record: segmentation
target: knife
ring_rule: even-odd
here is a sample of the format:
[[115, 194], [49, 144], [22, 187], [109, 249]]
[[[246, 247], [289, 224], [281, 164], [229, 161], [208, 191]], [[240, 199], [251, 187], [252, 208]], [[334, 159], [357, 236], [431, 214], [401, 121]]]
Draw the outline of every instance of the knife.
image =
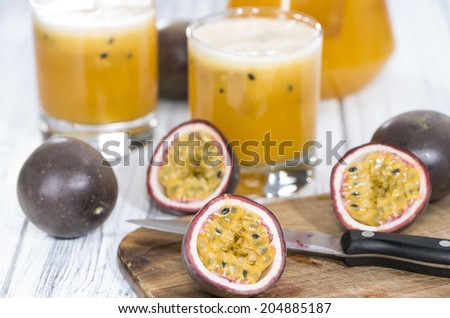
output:
[[[341, 259], [349, 266], [380, 266], [404, 270], [437, 276], [450, 277], [450, 240], [428, 237], [400, 234], [353, 230], [348, 230], [342, 236], [316, 233], [305, 233], [288, 230], [283, 230], [287, 250], [329, 256]], [[185, 235], [190, 221], [178, 220], [166, 220], [144, 219], [142, 220], [128, 220], [128, 222], [147, 228], [159, 231]]]

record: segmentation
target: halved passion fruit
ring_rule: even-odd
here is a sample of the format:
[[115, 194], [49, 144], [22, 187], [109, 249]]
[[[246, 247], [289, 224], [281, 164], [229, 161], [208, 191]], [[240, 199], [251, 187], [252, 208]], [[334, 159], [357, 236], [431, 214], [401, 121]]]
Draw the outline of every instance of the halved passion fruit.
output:
[[247, 198], [235, 195], [224, 194], [211, 200], [195, 215], [190, 224], [182, 245], [183, 262], [191, 278], [199, 284], [208, 292], [215, 295], [225, 297], [245, 297], [254, 296], [264, 292], [277, 282], [284, 270], [286, 259], [286, 247], [281, 226], [273, 213], [265, 207]]
[[239, 174], [239, 167], [236, 161], [229, 143], [220, 131], [210, 123], [202, 120], [193, 120], [181, 124], [170, 131], [162, 140], [155, 151], [148, 170], [147, 179], [147, 185], [149, 194], [156, 203], [166, 210], [188, 213], [195, 213], [212, 198], [225, 192], [232, 193], [238, 184]]
[[331, 176], [331, 192], [334, 210], [339, 220], [346, 228], [372, 231], [389, 232], [399, 230], [412, 222], [425, 208], [430, 200], [431, 188], [429, 173], [423, 163], [413, 154], [405, 150], [378, 143], [370, 143], [351, 150], [334, 166]]

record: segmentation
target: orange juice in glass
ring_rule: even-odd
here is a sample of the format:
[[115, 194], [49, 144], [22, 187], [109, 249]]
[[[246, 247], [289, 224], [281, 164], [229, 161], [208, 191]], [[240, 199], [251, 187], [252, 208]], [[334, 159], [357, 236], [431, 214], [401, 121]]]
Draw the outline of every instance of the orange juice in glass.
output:
[[80, 136], [93, 136], [115, 132], [128, 132], [135, 136], [146, 137], [151, 136], [155, 122], [154, 113], [157, 102], [157, 40], [154, 4], [151, 0], [120, 1], [90, 0], [30, 0], [33, 16], [37, 79], [41, 110], [42, 128], [44, 135], [62, 134]]
[[342, 97], [356, 92], [364, 87], [379, 73], [394, 49], [394, 41], [385, 0], [229, 0], [229, 7], [254, 6], [267, 6], [304, 12], [316, 18], [321, 24], [324, 31], [321, 96], [325, 98]]
[[[297, 191], [310, 176], [311, 168], [305, 146], [315, 138], [316, 109], [320, 92], [320, 69], [322, 34], [320, 25], [312, 18], [296, 13], [267, 8], [244, 8], [216, 14], [193, 22], [188, 29], [189, 69], [189, 101], [192, 118], [206, 119], [216, 125], [230, 141], [242, 168], [241, 182], [237, 191], [242, 194], [261, 196], [285, 196]], [[268, 184], [274, 178], [280, 182]]]

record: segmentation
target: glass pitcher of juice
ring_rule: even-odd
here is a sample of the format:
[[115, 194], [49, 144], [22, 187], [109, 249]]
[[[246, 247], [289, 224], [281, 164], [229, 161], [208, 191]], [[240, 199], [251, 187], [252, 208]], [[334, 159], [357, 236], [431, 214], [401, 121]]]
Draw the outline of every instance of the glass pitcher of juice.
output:
[[358, 91], [368, 84], [379, 72], [394, 49], [394, 41], [385, 0], [229, 0], [229, 7], [246, 6], [274, 6], [284, 9], [290, 9], [303, 12], [312, 16], [321, 22], [324, 32], [321, 90], [322, 98], [342, 97]]

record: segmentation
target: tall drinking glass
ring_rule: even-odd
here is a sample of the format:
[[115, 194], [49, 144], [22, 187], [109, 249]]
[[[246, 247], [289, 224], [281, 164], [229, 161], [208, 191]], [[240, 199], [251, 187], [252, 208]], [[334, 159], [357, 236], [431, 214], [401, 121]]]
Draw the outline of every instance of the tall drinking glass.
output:
[[155, 25], [155, 10], [153, 0], [29, 0], [33, 17], [37, 79], [41, 114], [41, 129], [46, 137], [58, 134], [89, 138], [117, 132], [128, 132], [133, 136], [144, 139], [151, 136], [156, 121], [154, 115], [157, 102], [157, 35]]
[[189, 75], [189, 102], [192, 117], [210, 121], [222, 131], [230, 142], [241, 165], [241, 179], [237, 192], [245, 195], [270, 197], [290, 195], [302, 187], [311, 177], [314, 158], [312, 148], [316, 126], [316, 112], [320, 91], [320, 83], [322, 32], [320, 24], [312, 18], [297, 12], [266, 8], [238, 8], [209, 16], [193, 22], [188, 29]]

